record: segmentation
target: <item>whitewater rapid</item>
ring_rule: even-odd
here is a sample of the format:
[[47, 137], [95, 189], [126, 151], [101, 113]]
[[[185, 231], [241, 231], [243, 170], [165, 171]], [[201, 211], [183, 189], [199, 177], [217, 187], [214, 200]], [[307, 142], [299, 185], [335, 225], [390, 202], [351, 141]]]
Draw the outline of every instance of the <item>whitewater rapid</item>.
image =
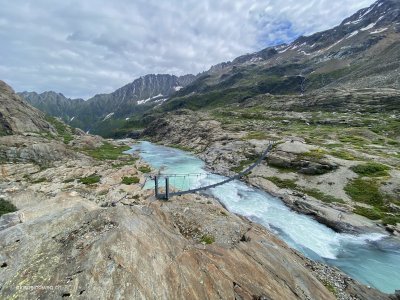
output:
[[[400, 288], [400, 244], [387, 236], [379, 233], [356, 235], [338, 233], [309, 217], [292, 211], [279, 199], [263, 191], [247, 185], [240, 181], [236, 180], [212, 189], [208, 192], [220, 201], [229, 211], [246, 217], [264, 226], [282, 238], [287, 244], [301, 252], [311, 259], [321, 261], [336, 266], [346, 273], [363, 283], [374, 287], [384, 292], [391, 293]], [[227, 178], [206, 171], [204, 162], [187, 152], [157, 145], [147, 142], [143, 142], [133, 146], [130, 152], [139, 151], [141, 157], [153, 167], [159, 170], [164, 174], [184, 174], [193, 173], [200, 174], [193, 180], [178, 178], [171, 180], [170, 184], [180, 188], [192, 188], [218, 182]], [[149, 182], [146, 187], [153, 188]]]

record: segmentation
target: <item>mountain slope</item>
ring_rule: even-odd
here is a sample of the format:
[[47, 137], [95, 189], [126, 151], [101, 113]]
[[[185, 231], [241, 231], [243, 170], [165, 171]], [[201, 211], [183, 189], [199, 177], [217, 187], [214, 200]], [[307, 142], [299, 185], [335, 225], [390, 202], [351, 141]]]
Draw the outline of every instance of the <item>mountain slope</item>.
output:
[[72, 99], [66, 98], [63, 94], [50, 91], [45, 92], [38, 94], [35, 92], [25, 92], [19, 93], [17, 94], [21, 97], [31, 104], [31, 105], [48, 114], [54, 116], [59, 117], [66, 121], [70, 121], [70, 116], [74, 115], [78, 107], [83, 104], [84, 100], [82, 99]]
[[305, 37], [300, 37], [290, 44], [267, 48], [258, 52], [241, 56], [231, 62], [227, 62], [214, 66], [191, 84], [181, 90], [164, 105], [164, 110], [172, 110], [183, 107], [195, 109], [200, 107], [217, 106], [228, 103], [241, 102], [254, 96], [267, 93], [274, 94], [301, 94], [320, 89], [347, 88], [388, 88], [400, 89], [400, 83], [398, 76], [400, 69], [400, 50], [399, 46], [400, 36], [400, 1], [380, 0], [369, 7], [361, 10], [334, 28]]
[[64, 95], [53, 92], [47, 92], [40, 94], [32, 92], [25, 92], [18, 94], [34, 106], [53, 116], [59, 117], [73, 126], [95, 133], [104, 133], [105, 129], [112, 130], [113, 126], [118, 126], [119, 122], [127, 118], [133, 114], [139, 114], [154, 107], [162, 103], [177, 91], [193, 81], [195, 76], [191, 75], [187, 75], [179, 77], [173, 75], [163, 74], [155, 75], [151, 74], [139, 78], [109, 94], [98, 94], [84, 102], [82, 99], [68, 99]]
[[[221, 63], [196, 76], [190, 75], [179, 77], [168, 75], [150, 75], [140, 78], [110, 94], [97, 95], [85, 102], [78, 101], [72, 112], [66, 106], [64, 110], [44, 108], [46, 112], [62, 117], [72, 125], [105, 136], [123, 136], [130, 135], [132, 131], [145, 126], [155, 119], [154, 115], [183, 108], [195, 109], [212, 108], [234, 103], [244, 103], [269, 94], [299, 96], [303, 94], [312, 98], [315, 93], [336, 94], [336, 89], [353, 90], [351, 94], [357, 93], [357, 89], [373, 88], [381, 94], [383, 89], [390, 88], [396, 90], [400, 89], [400, 12], [400, 2], [392, 0], [379, 0], [369, 7], [359, 11], [334, 28], [307, 36], [301, 36], [292, 43], [267, 48], [255, 53], [243, 55], [230, 62]], [[61, 106], [55, 101], [46, 101], [52, 105]], [[29, 96], [25, 98], [38, 107], [32, 100]], [[391, 91], [387, 98], [393, 97]], [[68, 112], [65, 117], [62, 112]]]

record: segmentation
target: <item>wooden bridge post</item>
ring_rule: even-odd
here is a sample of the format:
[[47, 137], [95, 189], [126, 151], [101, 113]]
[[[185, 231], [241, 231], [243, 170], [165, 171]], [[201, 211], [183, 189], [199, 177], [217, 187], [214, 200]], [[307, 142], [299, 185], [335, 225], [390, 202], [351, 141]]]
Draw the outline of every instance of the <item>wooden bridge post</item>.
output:
[[165, 186], [166, 190], [165, 195], [167, 201], [169, 198], [169, 177], [166, 177], [165, 180]]
[[158, 191], [158, 177], [156, 176], [154, 176], [155, 186], [155, 197], [158, 198], [159, 198]]

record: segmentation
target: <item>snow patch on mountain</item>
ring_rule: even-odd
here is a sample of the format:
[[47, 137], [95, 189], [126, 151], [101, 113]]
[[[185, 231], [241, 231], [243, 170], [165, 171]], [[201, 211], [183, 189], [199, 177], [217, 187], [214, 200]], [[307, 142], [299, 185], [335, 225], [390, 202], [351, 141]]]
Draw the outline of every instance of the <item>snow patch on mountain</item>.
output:
[[362, 31], [366, 31], [373, 28], [376, 24], [377, 23], [372, 23], [367, 26], [360, 29]]
[[114, 115], [114, 112], [110, 113], [101, 121], [104, 121], [110, 118]]
[[385, 31], [389, 28], [380, 28], [382, 29], [378, 29], [372, 32], [369, 33], [371, 34], [377, 34]]
[[163, 97], [163, 95], [162, 94], [158, 94], [158, 95], [151, 97], [150, 97], [146, 99], [137, 101], [137, 104], [140, 105], [144, 104], [154, 99], [161, 97]]
[[357, 30], [355, 31], [354, 31], [351, 33], [350, 34], [348, 37], [345, 38], [348, 39], [358, 34], [360, 32]]

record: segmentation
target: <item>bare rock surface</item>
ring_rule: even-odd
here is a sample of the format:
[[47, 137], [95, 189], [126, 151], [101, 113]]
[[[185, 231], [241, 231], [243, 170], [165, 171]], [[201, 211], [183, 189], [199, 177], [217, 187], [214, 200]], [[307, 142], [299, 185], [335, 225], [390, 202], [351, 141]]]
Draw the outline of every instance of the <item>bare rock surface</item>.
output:
[[[102, 208], [77, 189], [59, 192], [54, 196], [23, 183], [17, 184], [11, 181], [0, 184], [3, 191], [19, 209], [17, 219], [15, 213], [2, 216], [0, 220], [10, 224], [0, 232], [0, 287], [0, 297], [21, 299], [66, 297], [88, 299], [109, 299], [114, 298], [139, 299], [335, 299], [335, 295], [324, 286], [331, 280], [346, 280], [336, 289], [340, 299], [388, 299], [387, 296], [372, 289], [367, 289], [333, 269], [326, 270], [303, 257], [263, 228], [228, 212], [213, 199], [202, 196], [190, 195], [167, 202], [158, 202], [148, 196], [141, 196], [136, 204], [118, 203], [116, 207]], [[93, 194], [101, 187], [101, 183], [89, 192]], [[53, 186], [58, 185], [56, 181], [48, 184]]]
[[44, 114], [31, 106], [21, 99], [13, 90], [13, 89], [4, 82], [0, 80], [0, 133], [7, 134], [14, 134], [37, 133], [46, 132], [55, 134], [55, 129], [48, 123], [44, 119]]

